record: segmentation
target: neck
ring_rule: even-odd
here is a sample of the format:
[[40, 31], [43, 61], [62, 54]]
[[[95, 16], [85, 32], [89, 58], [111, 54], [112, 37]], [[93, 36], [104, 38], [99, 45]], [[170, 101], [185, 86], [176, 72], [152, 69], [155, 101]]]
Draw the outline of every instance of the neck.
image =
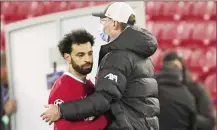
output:
[[69, 72], [71, 73], [82, 80], [85, 80], [86, 79], [86, 75], [83, 75], [74, 70], [72, 67], [69, 67]]
[[110, 41], [114, 39], [120, 35], [121, 34], [121, 30], [116, 30], [118, 31], [113, 31], [112, 35], [111, 33], [110, 36]]

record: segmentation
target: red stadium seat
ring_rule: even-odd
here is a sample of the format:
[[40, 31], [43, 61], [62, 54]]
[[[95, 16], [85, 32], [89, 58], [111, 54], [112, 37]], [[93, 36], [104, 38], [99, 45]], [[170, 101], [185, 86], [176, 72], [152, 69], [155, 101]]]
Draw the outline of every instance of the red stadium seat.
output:
[[60, 11], [64, 11], [68, 10], [68, 2], [66, 1], [62, 1], [64, 2], [60, 2], [60, 6], [57, 8], [58, 12]]
[[164, 19], [171, 20], [180, 20], [182, 16], [183, 9], [185, 5], [184, 2], [167, 2], [164, 7], [162, 16], [166, 18]]
[[209, 22], [205, 23], [209, 25], [208, 26], [204, 32], [204, 37], [203, 41], [206, 46], [216, 46], [216, 22], [212, 21], [214, 22]]
[[46, 11], [45, 9], [45, 5], [44, 2], [32, 2], [30, 11], [28, 17], [33, 17], [40, 16], [48, 13]]
[[215, 46], [216, 44], [216, 23], [214, 22], [200, 22], [198, 23], [194, 23], [196, 24], [192, 35], [192, 43], [194, 43], [189, 45], [192, 47], [198, 47]]
[[146, 9], [145, 7], [146, 12], [145, 10], [146, 13], [145, 13], [148, 21], [149, 19], [152, 20], [157, 20], [162, 18], [161, 13], [163, 10], [165, 3], [163, 2], [153, 2], [152, 1], [144, 3], [146, 4]]
[[215, 74], [216, 72], [216, 48], [214, 47], [210, 47], [208, 48], [207, 48], [205, 53], [204, 54], [204, 58], [203, 56], [204, 62], [202, 64], [204, 72], [203, 75], [202, 74], [200, 78], [203, 82], [205, 80], [208, 75]]
[[193, 22], [187, 22], [183, 21], [185, 22], [180, 22], [177, 27], [176, 34], [176, 35], [173, 42], [177, 42], [178, 43], [182, 46], [189, 46], [189, 44], [193, 44], [192, 43], [190, 39], [191, 36], [195, 25]]
[[192, 54], [192, 50], [187, 48], [181, 47], [177, 47], [177, 49], [176, 47], [174, 51], [178, 53], [183, 59], [184, 61], [188, 61]]
[[213, 69], [211, 68], [216, 67], [216, 49], [213, 47], [206, 49], [198, 49], [200, 48], [193, 50], [192, 54], [186, 62], [188, 66], [189, 66], [191, 70], [197, 73], [207, 73], [212, 71], [209, 69]]
[[[75, 8], [73, 9], [81, 8], [85, 7], [85, 2], [72, 2], [72, 5], [73, 3]], [[70, 3], [71, 3], [71, 2], [70, 1]]]
[[161, 64], [162, 58], [164, 54], [162, 50], [159, 48], [158, 48], [154, 54], [154, 55], [151, 56], [152, 61], [155, 67], [158, 66], [157, 68], [159, 69], [159, 67]]
[[175, 15], [176, 11], [177, 11], [178, 3], [179, 2], [169, 2], [165, 4], [163, 9], [162, 16], [166, 18], [167, 19], [172, 20], [174, 15]]
[[5, 35], [3, 30], [1, 30], [1, 48], [0, 46], [1, 50], [1, 51], [5, 50]]
[[150, 21], [149, 22], [148, 21], [146, 25], [147, 27], [147, 28], [154, 36], [158, 38], [159, 37], [162, 30], [163, 26], [164, 23], [159, 23], [155, 22], [157, 23]]
[[166, 21], [162, 22], [156, 22], [154, 23], [150, 21], [151, 22], [147, 22], [150, 23], [151, 31], [154, 32], [155, 35], [159, 41], [159, 43], [160, 47], [167, 48], [172, 48], [180, 46], [192, 46], [193, 44], [191, 40], [190, 40], [193, 30], [195, 26], [195, 23], [191, 22], [192, 23], [184, 22], [170, 22]]
[[83, 1], [82, 4], [83, 5], [79, 8], [84, 8], [89, 6], [89, 1]]
[[146, 4], [145, 13], [146, 11], [147, 20], [189, 20], [215, 20], [216, 16], [216, 7], [214, 2], [213, 1], [207, 2], [185, 2], [181, 1], [179, 2], [166, 2], [168, 3], [162, 2], [147, 2]]
[[86, 5], [86, 7], [90, 7], [97, 6], [96, 2], [94, 1], [89, 1]]
[[147, 21], [146, 24], [146, 29], [153, 33], [153, 29], [154, 23], [153, 21]]
[[202, 82], [200, 79], [201, 75], [203, 75], [203, 73], [196, 71], [194, 71], [190, 70], [192, 79], [195, 81]]
[[87, 1], [89, 2], [85, 1], [85, 7], [100, 6], [98, 5], [107, 4], [110, 2], [104, 1]]
[[180, 42], [178, 41], [173, 40], [176, 38], [177, 28], [178, 24], [175, 22], [164, 22], [166, 23], [161, 23], [163, 24], [162, 27], [163, 27], [161, 35], [158, 36], [160, 37], [158, 37], [160, 41], [160, 46], [164, 48], [172, 48], [176, 47], [180, 45]]
[[200, 81], [204, 82], [205, 80], [208, 76], [216, 73], [216, 66], [212, 66], [214, 67], [210, 67], [208, 71], [203, 73], [202, 72], [202, 76], [201, 74], [199, 78], [200, 80]]
[[13, 17], [17, 17], [17, 20], [22, 20], [28, 18], [28, 14], [31, 9], [31, 6], [32, 2], [19, 2], [17, 6], [18, 6], [17, 12], [15, 16]]
[[4, 21], [6, 24], [16, 21], [16, 17], [14, 12], [17, 12], [18, 6], [17, 7], [17, 2], [1, 2], [1, 14], [5, 15], [4, 16]]
[[183, 44], [185, 47], [197, 48], [198, 47], [204, 47], [206, 46], [203, 40], [204, 38], [204, 33], [206, 29], [206, 24], [203, 22], [195, 22], [192, 24], [194, 24], [193, 28], [192, 35], [190, 35], [189, 39], [189, 43], [187, 43], [187, 42]]
[[207, 4], [207, 9], [205, 13], [204, 18], [206, 20], [212, 20], [216, 21], [216, 2], [212, 1], [209, 1]]
[[67, 2], [63, 1], [65, 2], [60, 2], [54, 1], [56, 2], [49, 2], [45, 4], [44, 4], [46, 12], [51, 13], [59, 12], [60, 11], [64, 11], [68, 9], [67, 4], [68, 6]]
[[211, 47], [206, 49], [206, 54], [205, 52], [203, 59], [204, 57], [205, 62], [203, 62], [204, 69], [208, 71], [211, 67], [212, 68], [216, 67], [216, 48], [215, 47]]
[[154, 2], [145, 2], [145, 9], [146, 19], [147, 21], [151, 19], [153, 15], [153, 12]]
[[184, 20], [191, 19], [192, 18], [191, 11], [192, 13], [192, 8], [196, 2], [192, 2], [188, 1], [189, 2], [184, 2], [184, 6], [182, 14], [182, 19]]
[[205, 85], [208, 89], [211, 97], [213, 101], [214, 100], [216, 103], [216, 74], [214, 74], [209, 76], [208, 76], [206, 80], [205, 81]]
[[204, 72], [203, 68], [204, 69], [203, 63], [205, 59], [204, 57], [204, 53], [205, 53], [203, 49], [198, 49], [200, 48], [192, 50], [192, 54], [186, 62], [187, 65], [193, 72], [198, 73], [202, 73]]
[[214, 3], [214, 7], [212, 9], [211, 14], [211, 18], [209, 19], [214, 20], [216, 21], [216, 10], [217, 12], [216, 7], [216, 3]]
[[204, 43], [203, 39], [204, 41], [205, 37], [204, 39], [205, 36], [205, 33], [203, 32], [206, 32], [207, 28], [207, 24], [203, 22], [199, 22], [201, 23], [197, 23], [195, 27], [194, 31], [192, 35], [192, 39], [196, 46], [197, 47], [203, 47], [208, 43]]
[[203, 41], [204, 37], [204, 32], [206, 29], [206, 24], [202, 23], [204, 22], [198, 22], [200, 23], [195, 23], [195, 28], [193, 30], [192, 37], [189, 39], [193, 40], [191, 42], [191, 44], [186, 45], [189, 47], [193, 47], [193, 48], [197, 47], [195, 48], [200, 47], [204, 47], [205, 45]]
[[[208, 2], [196, 2], [193, 8], [192, 15], [193, 13], [193, 17], [194, 19], [209, 20], [213, 18], [212, 16], [213, 10], [214, 12], [215, 6], [216, 6], [214, 1], [210, 1]], [[198, 11], [199, 10], [201, 11]]]
[[68, 2], [68, 9], [76, 9], [77, 7], [76, 6], [76, 2], [70, 2], [72, 1]]
[[[74, 9], [88, 7], [90, 4], [91, 3], [86, 1], [80, 2], [70, 2], [72, 1], [68, 2], [68, 9]], [[92, 2], [91, 4], [93, 4]]]

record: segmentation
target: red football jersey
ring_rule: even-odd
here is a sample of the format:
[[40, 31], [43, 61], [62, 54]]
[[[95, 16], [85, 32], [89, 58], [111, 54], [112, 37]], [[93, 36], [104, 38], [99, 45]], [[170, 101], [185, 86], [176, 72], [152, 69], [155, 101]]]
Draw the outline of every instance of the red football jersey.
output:
[[[84, 81], [76, 77], [72, 74], [68, 72], [65, 72], [61, 77], [57, 79], [50, 93], [48, 104], [59, 104], [65, 102], [67, 102], [80, 99], [90, 95], [93, 93], [94, 89], [94, 87], [91, 81], [88, 80]], [[106, 115], [107, 114], [105, 114], [95, 118], [97, 117], [90, 117], [86, 119], [79, 121], [72, 121], [72, 122], [62, 119], [54, 123], [54, 130], [103, 130], [108, 124], [108, 119]]]

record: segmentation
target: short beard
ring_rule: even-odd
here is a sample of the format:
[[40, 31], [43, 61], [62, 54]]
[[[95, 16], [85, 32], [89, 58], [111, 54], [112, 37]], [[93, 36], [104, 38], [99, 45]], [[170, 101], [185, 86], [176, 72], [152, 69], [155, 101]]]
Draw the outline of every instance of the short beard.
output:
[[[71, 58], [71, 64], [73, 69], [80, 74], [85, 75], [89, 74], [92, 70], [92, 68], [93, 64], [91, 63], [87, 63], [83, 65], [80, 66], [76, 64], [74, 60]], [[86, 65], [90, 65], [92, 67], [89, 68], [85, 68], [84, 70], [84, 66]]]

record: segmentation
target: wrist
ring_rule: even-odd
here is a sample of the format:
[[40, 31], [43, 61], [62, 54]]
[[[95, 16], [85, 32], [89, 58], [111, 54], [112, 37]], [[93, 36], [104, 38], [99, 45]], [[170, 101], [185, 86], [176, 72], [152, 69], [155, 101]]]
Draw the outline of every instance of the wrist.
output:
[[62, 113], [60, 108], [60, 104], [57, 105], [58, 109], [58, 112], [60, 116], [60, 119], [63, 118]]

